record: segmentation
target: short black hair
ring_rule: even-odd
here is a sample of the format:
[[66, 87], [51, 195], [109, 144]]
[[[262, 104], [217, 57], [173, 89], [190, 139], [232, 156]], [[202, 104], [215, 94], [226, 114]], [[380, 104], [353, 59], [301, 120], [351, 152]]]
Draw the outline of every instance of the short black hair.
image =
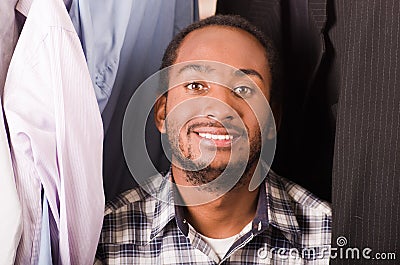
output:
[[173, 65], [176, 60], [179, 49], [183, 41], [188, 34], [196, 30], [211, 26], [224, 26], [243, 30], [255, 37], [264, 48], [270, 71], [272, 81], [271, 88], [271, 101], [280, 101], [279, 90], [281, 80], [280, 75], [281, 71], [277, 53], [271, 40], [266, 37], [258, 28], [245, 19], [237, 15], [215, 15], [194, 23], [185, 28], [172, 39], [165, 51], [162, 61], [161, 69], [163, 69]]

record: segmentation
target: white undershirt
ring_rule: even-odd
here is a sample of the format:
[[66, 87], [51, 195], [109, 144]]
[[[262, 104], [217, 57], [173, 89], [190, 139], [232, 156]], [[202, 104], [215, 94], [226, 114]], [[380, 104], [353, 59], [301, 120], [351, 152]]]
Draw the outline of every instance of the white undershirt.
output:
[[211, 247], [221, 260], [223, 258], [228, 251], [232, 245], [236, 240], [238, 236], [238, 234], [228, 238], [218, 239], [210, 238], [200, 234], [200, 235], [205, 242]]
[[[239, 238], [246, 233], [251, 230], [252, 224], [252, 222], [251, 222], [245, 226], [242, 230], [242, 231], [235, 235], [227, 238], [218, 239], [212, 238], [207, 237], [199, 233], [198, 233], [201, 237], [214, 251], [218, 256], [222, 260], [226, 254], [235, 241]], [[195, 229], [193, 228], [189, 224], [190, 228]]]

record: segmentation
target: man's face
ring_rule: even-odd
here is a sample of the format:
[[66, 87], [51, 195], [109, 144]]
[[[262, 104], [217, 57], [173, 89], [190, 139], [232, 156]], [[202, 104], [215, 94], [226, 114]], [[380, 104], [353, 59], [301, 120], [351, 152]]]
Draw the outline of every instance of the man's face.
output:
[[[257, 162], [261, 150], [262, 136], [268, 136], [267, 124], [272, 118], [265, 101], [270, 99], [270, 89], [271, 79], [268, 62], [262, 45], [251, 35], [244, 31], [227, 27], [215, 26], [209, 26], [192, 32], [185, 38], [178, 51], [176, 61], [169, 73], [169, 80], [170, 88], [167, 99], [156, 108], [156, 120], [160, 130], [165, 127], [172, 150], [172, 163], [177, 163], [182, 167], [197, 171], [204, 167], [203, 172], [222, 172], [230, 162], [236, 168], [244, 168]], [[202, 184], [211, 181], [203, 174], [188, 180], [195, 184]]]

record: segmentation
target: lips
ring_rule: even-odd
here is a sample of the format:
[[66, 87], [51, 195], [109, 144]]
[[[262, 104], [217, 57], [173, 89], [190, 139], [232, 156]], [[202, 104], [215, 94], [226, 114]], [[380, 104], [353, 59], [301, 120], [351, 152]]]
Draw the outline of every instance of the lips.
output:
[[231, 123], [222, 123], [216, 120], [207, 118], [195, 118], [187, 123], [187, 134], [193, 134], [194, 139], [198, 139], [202, 145], [211, 147], [212, 148], [217, 147], [230, 149], [235, 142], [238, 141], [245, 132], [245, 129]]
[[204, 125], [194, 126], [195, 127], [189, 131], [193, 133], [206, 145], [224, 148], [229, 147], [235, 142], [237, 141], [241, 134], [237, 130], [233, 129], [227, 129], [218, 124], [210, 124]]

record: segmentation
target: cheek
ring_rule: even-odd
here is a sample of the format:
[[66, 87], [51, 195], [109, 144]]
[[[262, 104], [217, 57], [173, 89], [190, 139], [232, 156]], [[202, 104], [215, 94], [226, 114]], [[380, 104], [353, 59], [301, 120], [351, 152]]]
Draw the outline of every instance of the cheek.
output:
[[166, 130], [168, 137], [169, 144], [172, 149], [174, 154], [178, 154], [182, 156], [187, 157], [188, 153], [187, 137], [185, 135], [185, 129], [178, 125], [174, 123], [173, 119], [170, 118], [166, 123]]
[[166, 119], [170, 124], [174, 124], [175, 129], [176, 128], [181, 128], [189, 120], [193, 117], [193, 111], [187, 107], [185, 111], [182, 111], [180, 105], [171, 104], [167, 104], [166, 113]]
[[175, 148], [179, 148], [185, 156], [187, 156], [190, 148], [188, 144], [190, 139], [188, 137], [188, 129], [186, 125], [188, 121], [192, 119], [195, 115], [197, 111], [192, 108], [185, 108], [185, 110], [180, 109], [179, 104], [177, 108], [177, 105], [167, 104], [167, 114], [166, 116], [167, 132], [170, 142], [172, 142]]
[[256, 131], [257, 133], [261, 133], [263, 136], [266, 132], [267, 126], [270, 122], [274, 122], [273, 115], [272, 117], [272, 112], [268, 103], [266, 101], [264, 102], [258, 102], [251, 105], [252, 107], [248, 109], [247, 114], [246, 112], [248, 123], [249, 128], [251, 128], [250, 130]]
[[[266, 135], [266, 123], [267, 118], [265, 115], [261, 115], [259, 112], [257, 116], [253, 113], [254, 109], [255, 108], [251, 109], [248, 109], [242, 118], [247, 130], [248, 136], [248, 143], [252, 148], [256, 142], [260, 142], [261, 145], [262, 139], [265, 139], [264, 135]], [[252, 151], [251, 149], [250, 152]]]

